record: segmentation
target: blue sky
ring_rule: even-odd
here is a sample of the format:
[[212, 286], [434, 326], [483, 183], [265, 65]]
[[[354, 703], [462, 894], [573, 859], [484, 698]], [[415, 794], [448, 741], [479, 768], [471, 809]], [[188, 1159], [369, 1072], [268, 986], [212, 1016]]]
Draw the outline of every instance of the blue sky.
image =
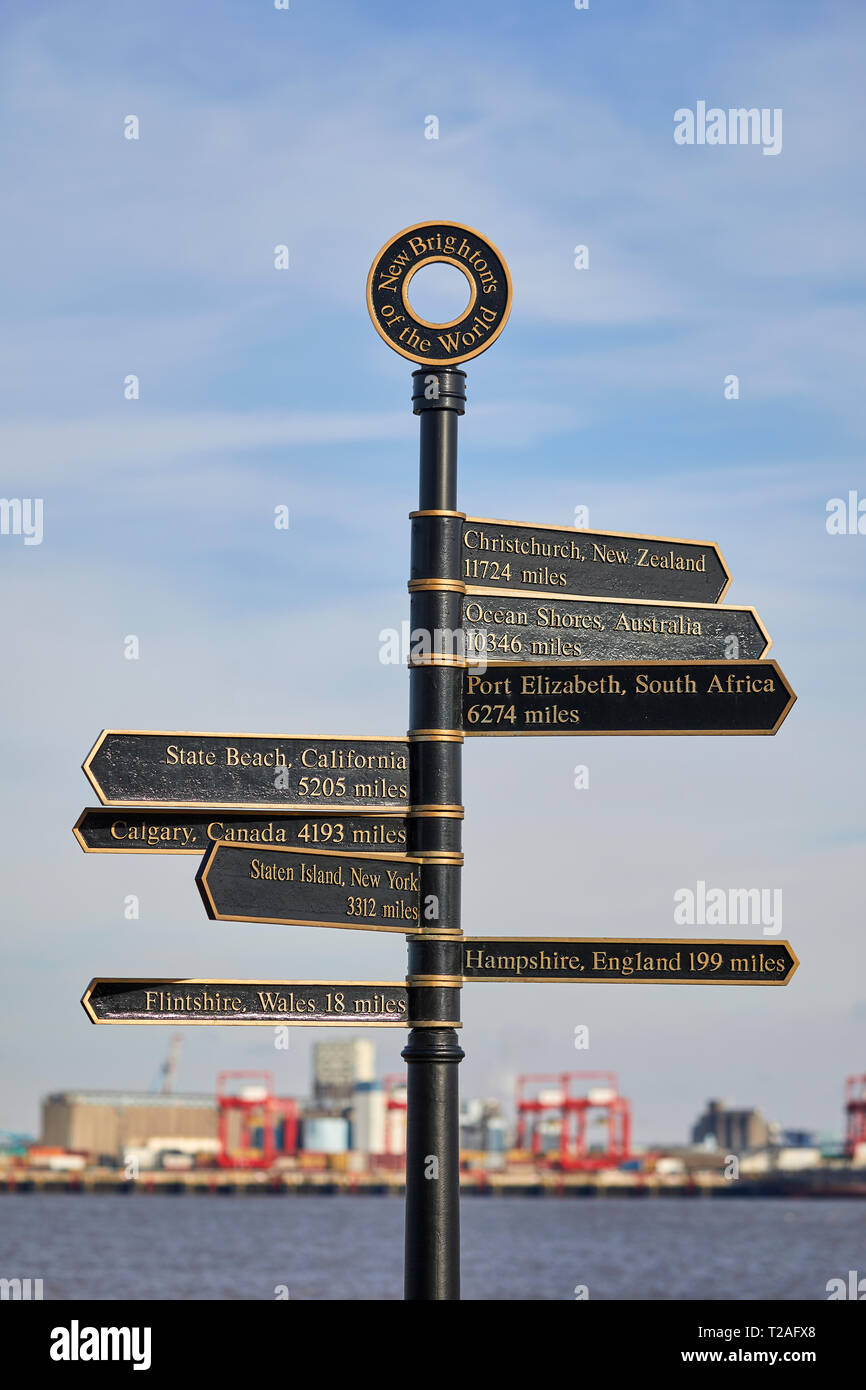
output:
[[[44, 544], [0, 535], [7, 668], [0, 733], [6, 777], [2, 1126], [35, 1128], [37, 1097], [53, 1088], [149, 1084], [170, 1035], [154, 1029], [89, 1029], [77, 999], [92, 974], [401, 977], [403, 945], [363, 934], [205, 922], [188, 860], [82, 856], [70, 827], [90, 795], [79, 765], [102, 726], [402, 734], [406, 726], [406, 671], [379, 664], [379, 631], [407, 617], [408, 512], [416, 501], [417, 426], [408, 407], [411, 365], [385, 348], [368, 321], [363, 290], [371, 258], [397, 230], [430, 217], [475, 225], [508, 259], [515, 291], [511, 321], [491, 351], [468, 365], [469, 410], [461, 426], [461, 505], [468, 513], [565, 524], [586, 504], [593, 527], [716, 540], [735, 577], [727, 601], [757, 606], [800, 701], [776, 739], [476, 741], [465, 746], [465, 931], [672, 936], [673, 891], [696, 882], [784, 888], [785, 931], [804, 963], [790, 988], [770, 991], [505, 987], [464, 991], [464, 1093], [510, 1095], [516, 1072], [615, 1067], [634, 1104], [638, 1138], [680, 1138], [709, 1094], [757, 1105], [786, 1125], [839, 1129], [843, 1076], [864, 1069], [862, 611], [866, 536], [827, 536], [826, 501], [866, 486], [863, 458], [863, 11], [854, 4], [552, 4], [479, 3], [448, 15], [376, 4], [154, 3], [141, 6], [35, 3], [2, 21], [3, 324], [0, 333], [2, 495], [45, 499]], [[263, 1033], [189, 1032], [179, 1078], [186, 1089], [209, 1089], [221, 1066], [273, 1066], [286, 1093], [305, 1089], [311, 1034], [295, 1029], [288, 1057]], [[673, 112], [697, 104], [782, 108], [783, 148], [676, 146]], [[381, 1069], [397, 1070], [399, 1042], [381, 1035]], [[573, 1052], [574, 1024], [590, 1025], [591, 1051]], [[590, 765], [590, 790], [574, 791], [574, 764]], [[140, 921], [123, 920], [126, 894], [140, 895]], [[291, 508], [289, 532], [272, 528], [277, 503]], [[127, 374], [140, 376], [140, 400], [123, 400]], [[122, 659], [128, 633], [141, 641], [140, 661]], [[274, 270], [274, 245], [285, 243], [291, 269]], [[575, 245], [589, 246], [589, 270], [573, 269]], [[740, 376], [740, 399], [723, 398], [727, 374]], [[140, 140], [123, 139], [127, 115], [139, 116]], [[439, 140], [424, 139], [427, 115], [439, 117]], [[513, 874], [518, 845], [532, 871]]]

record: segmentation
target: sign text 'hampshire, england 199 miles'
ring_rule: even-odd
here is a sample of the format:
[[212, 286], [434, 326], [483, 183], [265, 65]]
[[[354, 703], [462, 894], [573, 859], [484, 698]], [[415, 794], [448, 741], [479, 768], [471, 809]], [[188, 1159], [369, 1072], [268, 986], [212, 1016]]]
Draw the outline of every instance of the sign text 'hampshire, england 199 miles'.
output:
[[467, 981], [507, 982], [514, 981], [549, 983], [567, 982], [582, 983], [617, 982], [782, 985], [789, 983], [799, 963], [788, 941], [744, 940], [621, 938], [536, 938], [495, 937], [491, 938], [463, 938], [463, 978]]

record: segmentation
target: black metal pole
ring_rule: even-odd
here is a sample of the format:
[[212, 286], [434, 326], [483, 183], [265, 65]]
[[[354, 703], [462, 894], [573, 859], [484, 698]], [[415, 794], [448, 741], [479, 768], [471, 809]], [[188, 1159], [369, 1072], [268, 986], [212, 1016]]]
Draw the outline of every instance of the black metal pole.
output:
[[454, 368], [425, 369], [413, 372], [413, 411], [420, 416], [420, 471], [419, 510], [412, 514], [410, 704], [411, 771], [409, 852], [422, 860], [420, 871], [422, 935], [410, 939], [408, 983], [411, 1032], [402, 1054], [408, 1069], [406, 1179], [405, 1296], [407, 1300], [458, 1300], [460, 1294], [459, 1200], [459, 1104], [457, 1067], [464, 1054], [458, 1042], [462, 964], [460, 905], [462, 790], [461, 780], [462, 604], [463, 585], [460, 578], [460, 515], [457, 511], [457, 418], [465, 409], [465, 373]]

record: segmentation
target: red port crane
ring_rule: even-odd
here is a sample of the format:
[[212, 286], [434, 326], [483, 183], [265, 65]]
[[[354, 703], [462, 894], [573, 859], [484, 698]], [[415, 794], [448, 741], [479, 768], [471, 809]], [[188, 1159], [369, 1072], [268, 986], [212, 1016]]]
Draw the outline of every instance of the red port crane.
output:
[[[224, 1168], [270, 1168], [276, 1158], [296, 1155], [298, 1130], [297, 1103], [293, 1098], [276, 1098], [273, 1093], [273, 1074], [269, 1071], [232, 1070], [219, 1073], [217, 1083], [218, 1131], [219, 1145], [218, 1164]], [[240, 1147], [230, 1147], [230, 1125], [233, 1114], [240, 1117]], [[229, 1091], [227, 1084], [243, 1077], [248, 1083], [240, 1093]], [[261, 1148], [253, 1147], [253, 1129], [261, 1129]], [[283, 1125], [282, 1144], [277, 1148], [277, 1127], [281, 1120]], [[257, 1084], [248, 1084], [254, 1077]]]
[[[522, 1075], [516, 1079], [517, 1149], [529, 1149], [536, 1161], [544, 1161], [542, 1120], [553, 1119], [558, 1130], [559, 1146], [553, 1162], [563, 1170], [592, 1170], [616, 1167], [630, 1157], [631, 1109], [629, 1101], [619, 1095], [616, 1073], [604, 1071], [578, 1071], [558, 1074]], [[604, 1151], [588, 1149], [587, 1126], [595, 1110], [607, 1128], [607, 1147]], [[583, 1086], [583, 1093], [575, 1093], [578, 1086]]]
[[[385, 1117], [384, 1152], [386, 1157], [392, 1157], [392, 1131], [391, 1112], [396, 1111], [407, 1112], [407, 1074], [389, 1074], [383, 1078], [383, 1088], [385, 1100]], [[401, 1159], [405, 1157], [405, 1142], [399, 1153]]]
[[858, 1145], [866, 1145], [866, 1074], [849, 1076], [846, 1081], [845, 1095], [846, 1125], [846, 1156], [853, 1158]]

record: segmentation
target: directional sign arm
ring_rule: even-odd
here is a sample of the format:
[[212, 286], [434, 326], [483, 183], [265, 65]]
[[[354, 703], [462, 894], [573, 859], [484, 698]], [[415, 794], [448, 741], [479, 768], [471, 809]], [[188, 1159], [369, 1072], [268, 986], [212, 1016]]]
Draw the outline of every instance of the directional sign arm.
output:
[[619, 938], [495, 938], [464, 938], [464, 977], [465, 981], [569, 983], [632, 983], [726, 985], [788, 985], [800, 962], [788, 941], [746, 940]]
[[468, 517], [463, 522], [461, 553], [461, 577], [466, 584], [531, 592], [552, 591], [562, 594], [603, 596], [714, 603], [722, 599], [731, 581], [730, 572], [716, 544], [682, 539]]
[[550, 735], [775, 735], [797, 698], [775, 661], [719, 661], [687, 662], [558, 662], [539, 664], [487, 661], [483, 670], [465, 670], [462, 702], [465, 736]]
[[81, 1001], [89, 1020], [95, 1024], [254, 1025], [407, 1027], [408, 993], [406, 985], [397, 982], [240, 980], [169, 978], [146, 980], [115, 978], [92, 979]]
[[257, 849], [219, 841], [205, 855], [196, 878], [206, 911], [212, 920], [267, 922], [286, 925], [322, 926], [407, 933], [420, 932], [420, 888], [418, 870], [420, 859], [402, 855], [341, 853], [321, 850], [312, 852], [295, 848]]

